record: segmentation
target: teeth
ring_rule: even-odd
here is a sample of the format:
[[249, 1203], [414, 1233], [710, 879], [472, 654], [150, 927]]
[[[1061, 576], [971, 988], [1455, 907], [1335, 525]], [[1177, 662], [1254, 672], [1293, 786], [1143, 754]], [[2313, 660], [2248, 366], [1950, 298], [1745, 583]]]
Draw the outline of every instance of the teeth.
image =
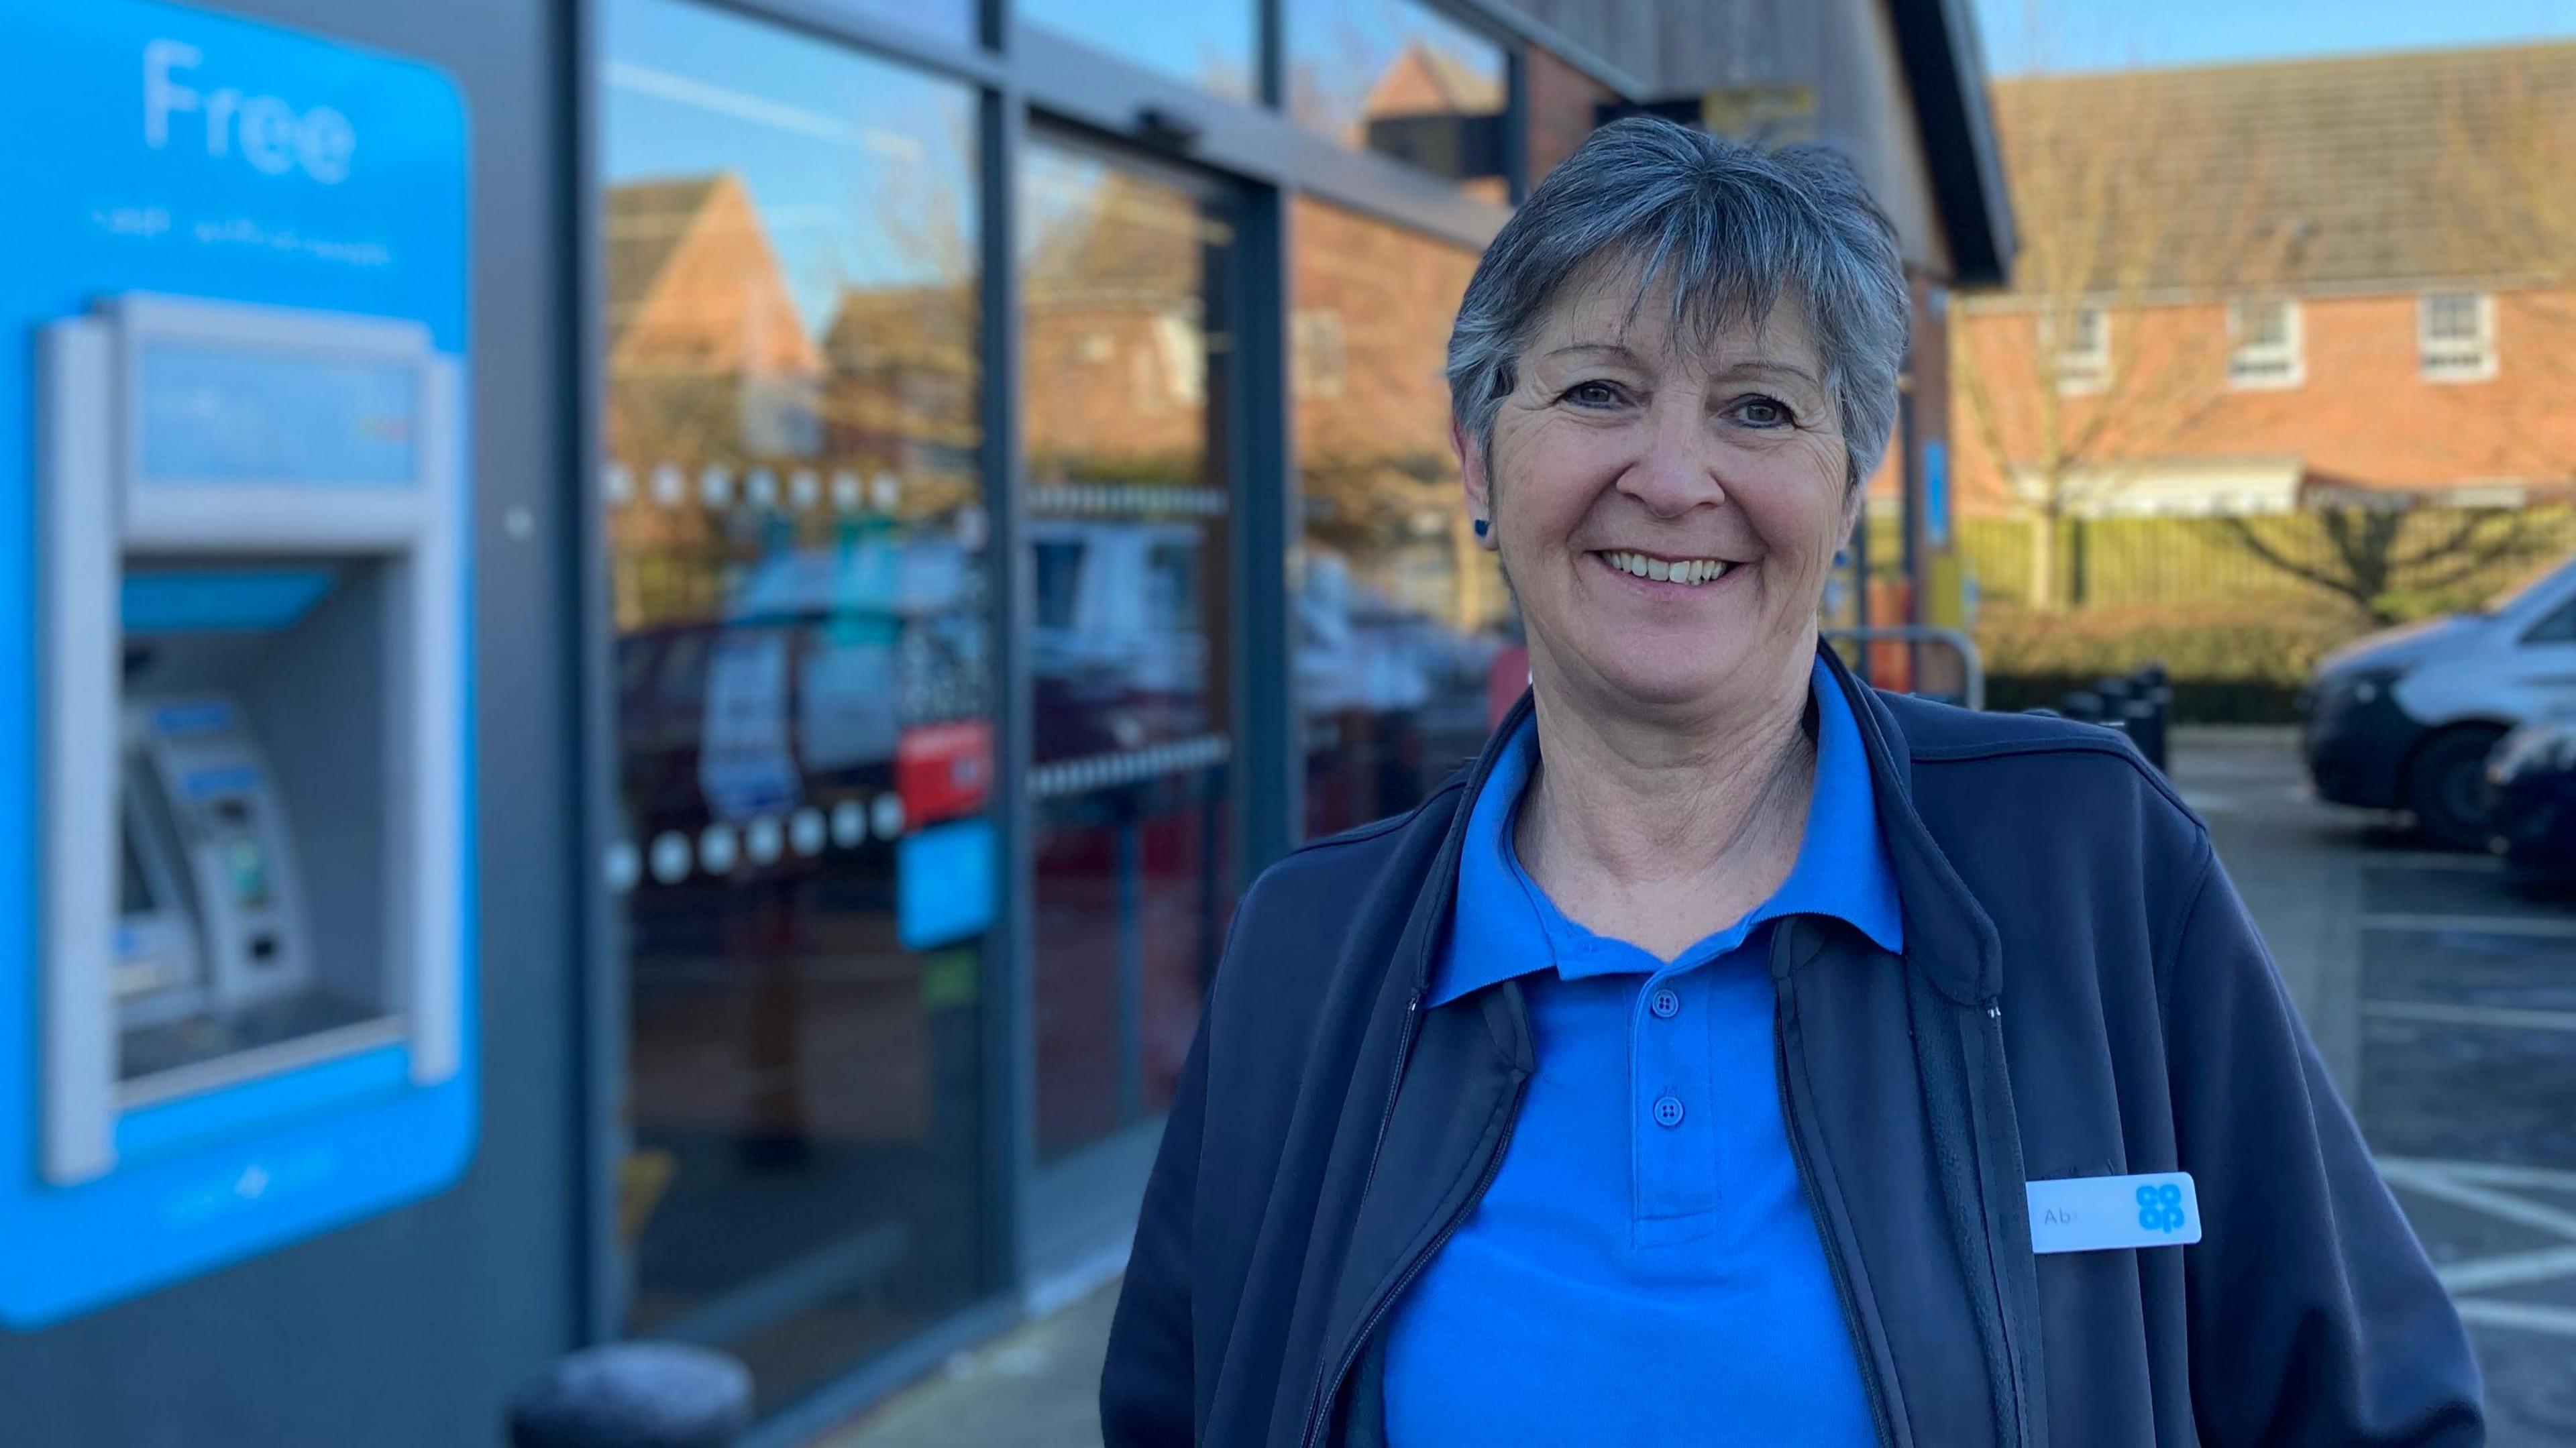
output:
[[1615, 551], [1602, 555], [1611, 566], [1636, 577], [1692, 585], [1704, 584], [1723, 576], [1731, 565], [1721, 560], [1704, 559], [1673, 562], [1654, 558], [1637, 552]]

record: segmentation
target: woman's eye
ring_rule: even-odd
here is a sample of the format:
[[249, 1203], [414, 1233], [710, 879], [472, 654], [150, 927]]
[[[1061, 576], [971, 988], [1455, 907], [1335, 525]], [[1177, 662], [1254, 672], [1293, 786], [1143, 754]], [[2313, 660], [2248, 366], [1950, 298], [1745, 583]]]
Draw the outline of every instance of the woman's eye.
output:
[[1745, 399], [1737, 406], [1738, 417], [1749, 425], [1761, 428], [1778, 427], [1794, 424], [1795, 418], [1787, 406], [1775, 399], [1757, 396]]
[[1620, 399], [1619, 391], [1613, 384], [1602, 381], [1587, 381], [1575, 385], [1567, 390], [1563, 397], [1579, 406], [1592, 407], [1604, 407], [1616, 405]]

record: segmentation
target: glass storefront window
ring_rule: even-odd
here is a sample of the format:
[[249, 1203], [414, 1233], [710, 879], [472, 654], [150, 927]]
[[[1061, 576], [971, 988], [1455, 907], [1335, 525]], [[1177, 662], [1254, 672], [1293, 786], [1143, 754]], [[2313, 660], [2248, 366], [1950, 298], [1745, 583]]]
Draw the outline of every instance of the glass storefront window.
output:
[[1292, 390], [1304, 520], [1294, 573], [1295, 684], [1305, 739], [1307, 834], [1336, 832], [1413, 806], [1481, 745], [1495, 705], [1516, 699], [1525, 677], [1509, 599], [1492, 555], [1475, 545], [1447, 432], [1446, 341], [1477, 254], [1321, 203], [1300, 198], [1294, 216]]
[[1509, 68], [1504, 46], [1457, 20], [1411, 0], [1298, 0], [1287, 7], [1287, 103], [1296, 122], [1356, 150], [1380, 151], [1464, 183], [1495, 201], [1505, 200], [1503, 118], [1509, 97]]
[[718, 1341], [751, 1362], [764, 1408], [789, 1400], [986, 1292], [980, 985], [995, 876], [984, 514], [978, 465], [976, 107], [971, 91], [781, 29], [666, 0], [609, 0], [601, 94], [606, 255], [605, 518], [615, 630], [617, 781], [625, 834], [608, 865], [623, 898], [631, 988], [627, 1154], [620, 1184], [633, 1333]]
[[1050, 1162], [1142, 1121], [1168, 1104], [1233, 900], [1228, 783], [1232, 753], [1227, 551], [1233, 508], [1220, 457], [1230, 343], [1220, 306], [1236, 243], [1224, 189], [1183, 175], [1142, 171], [1067, 145], [1032, 144], [1023, 169], [1026, 506], [1034, 611], [1031, 656], [1038, 1150]]
[[1257, 0], [1195, 0], [1183, 5], [1162, 0], [1012, 0], [1022, 22], [1041, 27], [1222, 97], [1248, 102], [1257, 98], [1259, 65]]

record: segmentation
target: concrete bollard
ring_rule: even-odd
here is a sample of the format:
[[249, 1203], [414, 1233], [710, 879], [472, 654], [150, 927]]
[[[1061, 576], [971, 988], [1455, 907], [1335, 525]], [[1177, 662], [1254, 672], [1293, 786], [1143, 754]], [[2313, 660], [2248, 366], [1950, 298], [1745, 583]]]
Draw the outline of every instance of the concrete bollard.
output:
[[567, 1355], [513, 1400], [508, 1418], [511, 1448], [729, 1448], [752, 1421], [752, 1375], [740, 1361], [720, 1351], [678, 1343], [626, 1342], [596, 1346]]

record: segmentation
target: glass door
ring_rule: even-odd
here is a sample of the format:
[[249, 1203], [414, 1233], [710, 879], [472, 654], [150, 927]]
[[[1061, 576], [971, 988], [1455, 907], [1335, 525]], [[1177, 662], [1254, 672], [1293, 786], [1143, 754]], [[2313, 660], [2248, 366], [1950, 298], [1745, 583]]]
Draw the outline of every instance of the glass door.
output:
[[1169, 1101], [1232, 903], [1230, 543], [1234, 509], [1224, 466], [1229, 339], [1222, 305], [1237, 245], [1228, 193], [1210, 181], [1140, 166], [1066, 142], [1032, 140], [1022, 170], [1026, 562], [1035, 603], [1029, 650], [1038, 1156], [1049, 1163], [1158, 1113]]
[[621, 901], [631, 1009], [619, 1212], [629, 1333], [721, 1344], [750, 1362], [766, 1413], [990, 1292], [981, 979], [994, 900], [985, 526], [979, 465], [976, 100], [972, 90], [783, 28], [671, 0], [609, 0], [604, 12], [605, 528], [613, 606], [617, 788], [624, 832], [607, 864]]

